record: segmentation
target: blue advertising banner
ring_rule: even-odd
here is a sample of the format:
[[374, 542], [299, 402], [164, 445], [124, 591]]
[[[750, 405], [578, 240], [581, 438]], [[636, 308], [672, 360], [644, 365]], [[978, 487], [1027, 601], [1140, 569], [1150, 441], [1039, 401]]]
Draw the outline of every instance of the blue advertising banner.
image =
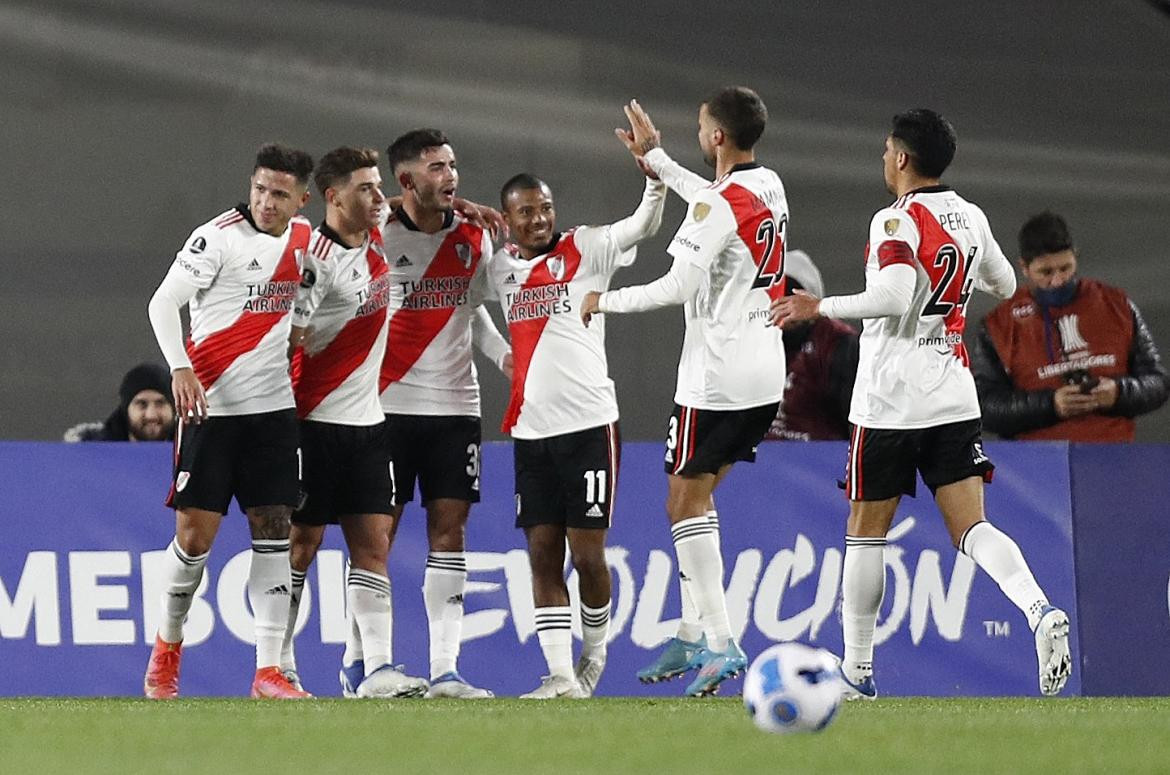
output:
[[1071, 446], [1073, 505], [1079, 616], [1073, 621], [1080, 628], [1085, 695], [1170, 695], [1170, 673], [1164, 665], [1170, 650], [1170, 531], [1167, 527], [1167, 506], [1170, 502], [1170, 447], [1162, 445], [1079, 444]]
[[[170, 448], [160, 444], [57, 444], [0, 442], [0, 507], [4, 528], [0, 553], [0, 695], [137, 695], [159, 615], [159, 560], [173, 533], [173, 514], [162, 505], [169, 478]], [[844, 466], [844, 443], [777, 443], [763, 444], [756, 465], [737, 465], [717, 492], [731, 623], [749, 656], [779, 640], [801, 640], [841, 653], [840, 586], [847, 501], [835, 483]], [[876, 675], [882, 695], [1037, 695], [1034, 642], [1025, 620], [984, 573], [953, 549], [927, 490], [920, 488], [919, 497], [902, 501], [886, 552], [887, 592], [876, 634]], [[474, 507], [468, 531], [469, 570], [461, 670], [468, 679], [503, 696], [532, 690], [546, 670], [535, 635], [530, 579], [522, 533], [514, 528], [511, 447], [503, 443], [484, 445], [483, 502]], [[633, 677], [676, 626], [679, 602], [674, 556], [663, 505], [666, 491], [659, 444], [629, 443], [624, 448], [617, 505], [607, 553], [615, 581], [608, 665], [597, 692], [604, 695], [679, 695], [683, 682], [644, 687]], [[988, 517], [1016, 539], [1053, 603], [1075, 609], [1068, 448], [1061, 444], [988, 444], [999, 469], [987, 493]], [[246, 695], [254, 668], [251, 615], [245, 598], [250, 549], [246, 520], [234, 510], [225, 519], [187, 624], [182, 679], [183, 695]], [[337, 673], [345, 630], [344, 553], [339, 531], [332, 528], [309, 576], [297, 637], [298, 665], [307, 689], [324, 696], [338, 694]], [[425, 674], [428, 660], [427, 623], [420, 590], [427, 548], [421, 508], [409, 505], [390, 560], [394, 594], [394, 658], [414, 674]], [[1080, 694], [1082, 677], [1077, 669], [1065, 693]]]

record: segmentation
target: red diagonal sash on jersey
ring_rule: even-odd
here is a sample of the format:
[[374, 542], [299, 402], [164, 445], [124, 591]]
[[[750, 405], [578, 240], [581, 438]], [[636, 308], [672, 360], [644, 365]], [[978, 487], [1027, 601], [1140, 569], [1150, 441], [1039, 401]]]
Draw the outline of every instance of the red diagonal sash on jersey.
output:
[[[549, 320], [548, 315], [509, 323], [513, 354], [513, 376], [509, 403], [501, 427], [502, 432], [510, 433], [521, 413], [527, 376], [535, 349]], [[581, 255], [570, 233], [564, 237], [542, 262], [532, 269], [520, 292], [542, 286], [569, 283], [577, 273], [581, 260]], [[563, 259], [563, 272], [559, 278], [553, 275], [549, 265], [550, 261], [557, 258]]]
[[[386, 319], [386, 307], [384, 302], [374, 310], [350, 319], [324, 348], [314, 355], [307, 355], [301, 347], [294, 356], [292, 376], [298, 414], [302, 418], [308, 416], [325, 398], [349, 378], [367, 359], [378, 338]], [[366, 253], [371, 288], [375, 287], [378, 280], [389, 273], [384, 256], [374, 248], [381, 245], [381, 236], [377, 229], [372, 229]]]
[[776, 223], [774, 214], [761, 199], [745, 187], [732, 183], [719, 192], [731, 207], [737, 224], [737, 234], [747, 247], [757, 268], [756, 278], [752, 288], [763, 287], [772, 299], [783, 297], [786, 283], [783, 275], [784, 241], [783, 224]]
[[[413, 309], [409, 304], [417, 294], [413, 292], [404, 299], [403, 306], [391, 315], [386, 351], [379, 382], [379, 393], [384, 392], [388, 385], [401, 379], [414, 365], [454, 314], [455, 306]], [[463, 221], [446, 236], [421, 279], [422, 282], [444, 277], [472, 277], [481, 258], [482, 231]], [[471, 259], [465, 266], [457, 251], [458, 244], [470, 245]]]
[[[948, 284], [938, 297], [938, 301], [950, 304], [950, 309], [944, 317], [946, 333], [961, 336], [965, 328], [965, 311], [960, 300], [963, 285], [968, 273], [966, 265], [967, 257], [960, 245], [939, 223], [935, 215], [921, 203], [912, 201], [906, 209], [918, 225], [921, 240], [917, 254], [918, 260], [929, 278], [932, 292], [945, 280]], [[945, 262], [937, 263], [936, 258], [944, 245], [953, 246], [957, 265], [948, 269]], [[953, 347], [953, 353], [965, 366], [969, 366], [969, 355], [961, 339]]]
[[311, 229], [308, 223], [292, 222], [287, 245], [268, 283], [290, 283], [288, 294], [280, 294], [279, 301], [288, 301], [287, 307], [275, 311], [257, 312], [245, 311], [229, 326], [213, 333], [197, 344], [189, 339], [187, 350], [197, 377], [205, 389], [209, 389], [239, 357], [251, 351], [276, 325], [291, 313], [291, 303], [300, 275], [297, 252], [307, 249]]

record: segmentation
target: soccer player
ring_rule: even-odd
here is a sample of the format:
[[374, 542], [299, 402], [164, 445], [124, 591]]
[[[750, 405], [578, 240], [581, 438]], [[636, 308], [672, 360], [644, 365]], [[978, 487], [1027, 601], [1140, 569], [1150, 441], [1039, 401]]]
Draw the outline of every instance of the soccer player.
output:
[[883, 154], [884, 180], [896, 202], [876, 213], [870, 224], [865, 274], [867, 286], [862, 293], [821, 299], [803, 292], [773, 302], [774, 323], [782, 325], [823, 316], [864, 319], [859, 361], [849, 420], [854, 425], [844, 485], [850, 502], [843, 575], [844, 675], [852, 698], [877, 696], [873, 675], [873, 633], [885, 586], [883, 555], [888, 531], [902, 494], [915, 495], [917, 472], [934, 495], [954, 545], [988, 573], [1026, 617], [1035, 634], [1041, 693], [1052, 696], [1062, 689], [1071, 671], [1067, 614], [1049, 603], [1014, 541], [984, 518], [983, 488], [995, 468], [982, 450], [980, 408], [963, 338], [967, 305], [973, 287], [1006, 299], [1017, 287], [1013, 270], [993, 236], [983, 211], [940, 182], [955, 153], [956, 137], [951, 124], [933, 110], [916, 109], [894, 116]]
[[[388, 149], [388, 166], [402, 190], [403, 203], [391, 213], [383, 234], [390, 272], [389, 335], [379, 384], [394, 467], [396, 497], [392, 533], [396, 529], [406, 504], [413, 500], [416, 481], [427, 517], [428, 553], [422, 590], [429, 622], [431, 686], [427, 697], [482, 698], [492, 694], [465, 681], [456, 669], [462, 631], [464, 589], [467, 577], [464, 534], [471, 504], [479, 501], [481, 424], [479, 387], [472, 359], [473, 328], [477, 345], [503, 370], [510, 369], [511, 352], [484, 309], [476, 309], [483, 296], [483, 262], [491, 253], [491, 236], [453, 209], [459, 176], [454, 151], [442, 131], [418, 128], [397, 138]], [[351, 670], [353, 662], [344, 662], [343, 670]]]
[[715, 487], [735, 461], [754, 461], [755, 452], [777, 411], [784, 385], [785, 358], [780, 331], [769, 324], [769, 298], [783, 292], [783, 259], [788, 212], [784, 188], [776, 173], [756, 163], [752, 149], [766, 127], [766, 107], [754, 90], [730, 86], [717, 92], [699, 109], [699, 142], [705, 161], [715, 168], [716, 182], [708, 186], [694, 173], [682, 174], [659, 146], [659, 133], [635, 101], [626, 107], [631, 129], [618, 132], [631, 151], [690, 202], [688, 215], [668, 248], [674, 260], [669, 272], [651, 284], [586, 295], [580, 312], [587, 326], [593, 313], [637, 312], [672, 305], [684, 304], [685, 334], [673, 410], [668, 421], [665, 462], [668, 479], [667, 509], [681, 577], [701, 622], [706, 643], [679, 650], [675, 639], [669, 642], [666, 657], [676, 657], [676, 674], [698, 667], [699, 673], [685, 691], [690, 696], [708, 695], [746, 667], [746, 656], [732, 636], [722, 579], [723, 572], [713, 498]]
[[[255, 622], [257, 668], [251, 690], [252, 697], [299, 698], [310, 696], [290, 685], [279, 669], [281, 643], [289, 612], [290, 577], [288, 541], [291, 511], [298, 501], [298, 432], [287, 350], [294, 296], [301, 276], [301, 256], [309, 248], [310, 223], [296, 215], [310, 197], [307, 187], [313, 164], [309, 154], [278, 145], [265, 145], [259, 150], [251, 177], [249, 199], [194, 230], [149, 303], [149, 316], [160, 347], [172, 371], [175, 405], [179, 417], [174, 478], [167, 503], [176, 509], [176, 533], [166, 555], [162, 619], [145, 677], [145, 695], [158, 699], [177, 697], [184, 621], [222, 519], [233, 495], [248, 518], [252, 536], [252, 556], [247, 591]], [[180, 308], [190, 306], [190, 339], [184, 348]]]
[[[525, 530], [532, 573], [537, 636], [550, 672], [540, 686], [523, 698], [591, 697], [605, 667], [612, 581], [605, 556], [606, 534], [611, 522], [620, 456], [617, 402], [606, 359], [603, 321], [587, 329], [578, 322], [577, 310], [586, 292], [607, 288], [615, 271], [634, 262], [637, 243], [655, 234], [661, 223], [666, 187], [650, 174], [640, 205], [630, 217], [604, 227], [581, 226], [563, 233], [556, 231], [556, 214], [551, 190], [545, 182], [524, 173], [511, 178], [501, 190], [502, 211], [516, 243], [496, 252], [488, 266], [489, 296], [499, 299], [508, 323], [515, 361], [510, 400], [502, 428], [514, 437], [516, 526]], [[573, 670], [570, 599], [563, 572], [566, 541], [578, 576], [583, 647], [580, 659]]]
[[327, 524], [340, 522], [351, 561], [346, 584], [347, 601], [364, 654], [363, 674], [354, 697], [395, 697], [421, 695], [428, 686], [423, 679], [407, 676], [392, 666], [390, 583], [387, 570], [393, 503], [390, 454], [378, 394], [378, 381], [386, 344], [390, 279], [380, 231], [385, 203], [376, 150], [341, 147], [321, 157], [313, 178], [326, 206], [325, 222], [313, 232], [297, 296], [290, 343], [294, 346], [293, 379], [302, 443], [305, 502], [292, 518], [292, 604], [282, 654], [282, 670], [293, 685], [298, 683], [291, 641], [307, 570], [320, 544]]

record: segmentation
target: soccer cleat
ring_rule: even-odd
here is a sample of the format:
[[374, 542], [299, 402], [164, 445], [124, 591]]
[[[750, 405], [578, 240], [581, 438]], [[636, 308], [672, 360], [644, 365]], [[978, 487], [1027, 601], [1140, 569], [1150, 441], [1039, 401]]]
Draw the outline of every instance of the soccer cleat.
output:
[[341, 686], [343, 698], [357, 698], [357, 690], [364, 678], [364, 660], [359, 659], [348, 665], [343, 664], [339, 672], [339, 681]]
[[575, 675], [580, 686], [586, 697], [592, 697], [605, 667], [605, 655], [603, 654], [598, 657], [581, 656], [576, 666]]
[[693, 660], [699, 667], [699, 674], [686, 689], [686, 696], [707, 696], [715, 694], [723, 681], [740, 675], [747, 667], [747, 656], [734, 640], [730, 640], [725, 650], [721, 652], [714, 652], [704, 647], [695, 654]]
[[493, 698], [494, 694], [488, 690], [473, 686], [466, 681], [458, 672], [451, 671], [441, 675], [432, 681], [430, 686], [425, 695], [427, 699], [443, 698], [466, 699], [482, 699]]
[[149, 659], [144, 681], [144, 692], [146, 697], [152, 699], [173, 699], [178, 697], [179, 693], [178, 685], [182, 646], [182, 641], [171, 643], [164, 641], [156, 635], [156, 640]]
[[1067, 613], [1051, 605], [1042, 608], [1041, 616], [1034, 633], [1038, 660], [1040, 689], [1042, 694], [1046, 696], [1056, 695], [1062, 690], [1070, 675], [1072, 666], [1068, 640], [1069, 622]]
[[268, 666], [257, 669], [251, 689], [251, 698], [256, 699], [301, 699], [310, 698], [312, 695], [291, 685], [278, 666]]
[[841, 695], [846, 701], [863, 700], [875, 700], [877, 697], [876, 685], [871, 674], [864, 677], [856, 683], [852, 682], [840, 667], [840, 676], [843, 686]]
[[425, 679], [409, 676], [403, 673], [400, 666], [392, 666], [386, 663], [364, 678], [357, 688], [356, 696], [360, 698], [404, 698], [424, 696], [430, 686]]
[[519, 697], [523, 699], [551, 699], [563, 697], [573, 699], [582, 699], [588, 696], [576, 679], [558, 675], [542, 677], [540, 687]]
[[655, 683], [669, 680], [682, 675], [698, 666], [693, 658], [701, 650], [705, 648], [706, 642], [704, 635], [698, 642], [691, 642], [674, 637], [667, 641], [664, 649], [652, 665], [638, 671], [636, 675], [639, 680], [644, 683]]
[[300, 691], [304, 691], [304, 688], [300, 680], [297, 670], [292, 668], [282, 668], [281, 672], [287, 682], [296, 689]]

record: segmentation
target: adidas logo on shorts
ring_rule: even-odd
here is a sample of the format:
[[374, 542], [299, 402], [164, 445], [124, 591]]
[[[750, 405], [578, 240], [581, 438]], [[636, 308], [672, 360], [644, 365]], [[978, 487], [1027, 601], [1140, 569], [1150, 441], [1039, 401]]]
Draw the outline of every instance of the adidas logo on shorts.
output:
[[598, 504], [595, 503], [587, 510], [585, 516], [593, 518], [600, 518], [604, 517], [604, 515]]

